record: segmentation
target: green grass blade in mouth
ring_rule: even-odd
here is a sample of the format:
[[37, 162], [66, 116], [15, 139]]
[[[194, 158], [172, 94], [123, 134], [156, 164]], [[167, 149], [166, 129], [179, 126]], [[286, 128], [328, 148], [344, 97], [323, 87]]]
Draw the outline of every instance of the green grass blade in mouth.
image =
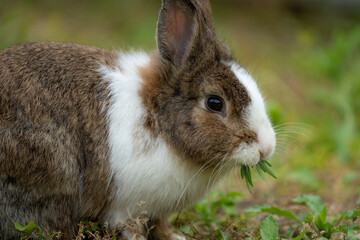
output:
[[250, 167], [245, 165], [242, 165], [241, 168], [241, 178], [246, 180], [247, 187], [250, 193], [252, 193], [251, 188], [252, 187], [253, 187], [252, 179], [250, 169]]
[[248, 166], [246, 166], [245, 176], [246, 180], [249, 184], [249, 185], [253, 187], [252, 179], [251, 174], [250, 167]]
[[[256, 169], [261, 178], [270, 186], [264, 174], [265, 173], [269, 174], [271, 176], [276, 179], [278, 179], [277, 178], [270, 168], [271, 168], [271, 164], [268, 162], [264, 160], [259, 162], [255, 165], [255, 167]], [[251, 175], [251, 171], [250, 167], [246, 165], [242, 165], [241, 168], [241, 178], [246, 180], [247, 187], [250, 193], [252, 193], [251, 191], [251, 187], [253, 187], [252, 177]]]
[[267, 173], [273, 177], [273, 178], [277, 179], [277, 178], [273, 172], [272, 172], [270, 168], [272, 166], [266, 161], [261, 161], [256, 165], [259, 165], [263, 171]]

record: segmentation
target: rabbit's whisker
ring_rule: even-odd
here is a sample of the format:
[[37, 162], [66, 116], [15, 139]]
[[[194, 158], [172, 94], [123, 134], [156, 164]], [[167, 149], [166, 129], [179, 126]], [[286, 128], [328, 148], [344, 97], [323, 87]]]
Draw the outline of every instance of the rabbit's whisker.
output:
[[178, 209], [179, 205], [185, 194], [190, 185], [195, 178], [207, 169], [212, 166], [211, 162], [213, 161], [213, 158], [212, 158], [202, 165], [193, 175], [190, 179], [187, 184], [184, 188], [177, 202], [175, 209]]

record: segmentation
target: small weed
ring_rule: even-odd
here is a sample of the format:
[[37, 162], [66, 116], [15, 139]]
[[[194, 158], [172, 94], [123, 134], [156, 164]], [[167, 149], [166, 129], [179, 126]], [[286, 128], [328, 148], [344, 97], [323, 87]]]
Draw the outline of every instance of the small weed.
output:
[[237, 206], [236, 205], [244, 198], [243, 194], [235, 192], [229, 192], [225, 193], [218, 191], [213, 191], [208, 199], [204, 199], [195, 204], [193, 208], [180, 214], [173, 220], [173, 224], [179, 229], [180, 233], [186, 236], [190, 239], [196, 238], [199, 239], [235, 239], [241, 235], [240, 230], [242, 227], [239, 217], [240, 216], [236, 210]]
[[33, 221], [29, 222], [26, 226], [22, 226], [20, 223], [16, 222], [14, 224], [16, 232], [17, 231], [21, 232], [25, 238], [26, 237], [29, 238], [32, 234], [36, 227], [36, 225]]
[[[325, 240], [330, 239], [356, 240], [360, 230], [360, 226], [357, 222], [360, 216], [360, 207], [349, 211], [343, 212], [335, 216], [330, 218], [328, 212], [327, 207], [319, 196], [302, 194], [292, 200], [292, 204], [304, 204], [310, 211], [297, 212], [268, 205], [259, 205], [249, 208], [242, 214], [236, 213], [236, 204], [242, 200], [243, 196], [238, 193], [227, 193], [215, 192], [212, 197], [216, 198], [211, 202], [204, 200], [196, 204], [193, 209], [183, 213], [178, 216], [174, 223], [181, 233], [191, 239], [224, 239], [273, 240], [280, 239], [284, 240], [319, 239]], [[251, 222], [254, 213], [257, 215], [261, 213], [272, 214], [264, 219], [258, 228], [249, 229], [246, 222]], [[277, 216], [291, 220], [287, 232], [281, 231], [278, 222], [279, 218], [273, 216]]]
[[91, 239], [100, 240], [110, 240], [123, 239], [121, 234], [125, 231], [129, 232], [133, 235], [134, 239], [141, 239], [142, 234], [148, 235], [152, 228], [147, 226], [148, 221], [147, 212], [140, 209], [144, 203], [142, 201], [137, 204], [137, 211], [136, 215], [131, 217], [126, 223], [121, 223], [117, 224], [114, 228], [109, 228], [108, 226], [104, 226], [100, 227], [97, 222], [93, 222], [86, 220], [79, 222], [79, 228], [78, 233], [75, 240]]
[[[32, 221], [25, 226], [21, 225], [20, 223], [16, 222], [14, 224], [15, 229], [14, 230], [19, 232], [23, 234], [22, 235], [21, 239], [24, 240], [30, 239], [39, 240], [43, 240], [43, 232], [40, 226], [38, 226]], [[60, 238], [60, 233], [58, 232], [56, 232], [50, 235], [51, 236], [46, 237], [46, 240], [56, 239]], [[36, 228], [38, 229], [38, 233], [35, 232]]]
[[262, 223], [261, 225], [260, 232], [262, 239], [267, 240], [276, 240], [278, 236], [279, 227], [277, 222], [275, 218], [271, 216], [268, 216]]
[[[300, 233], [295, 239], [333, 239], [337, 236], [347, 236], [343, 239], [355, 239], [356, 231], [360, 231], [360, 226], [356, 223], [356, 219], [360, 216], [360, 208], [345, 212], [342, 213], [336, 217], [329, 219], [328, 218], [327, 206], [323, 204], [322, 200], [319, 196], [311, 195], [304, 195], [300, 194], [297, 198], [293, 199], [293, 203], [299, 203], [307, 205], [312, 213], [304, 212], [298, 215], [288, 210], [266, 205], [256, 206], [247, 209], [246, 212], [251, 213], [268, 213], [290, 219], [295, 220], [296, 224], [295, 229], [292, 225], [290, 229], [289, 227], [288, 239], [292, 239], [293, 234], [297, 228]], [[261, 237], [266, 240], [277, 239], [279, 229], [276, 220], [270, 216], [263, 221], [260, 229]], [[347, 222], [344, 220], [350, 220], [350, 224]]]

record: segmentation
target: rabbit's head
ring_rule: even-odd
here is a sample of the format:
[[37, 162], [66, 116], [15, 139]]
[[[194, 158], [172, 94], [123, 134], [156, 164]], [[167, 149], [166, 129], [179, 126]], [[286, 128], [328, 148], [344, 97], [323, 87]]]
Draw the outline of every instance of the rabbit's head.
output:
[[188, 162], [200, 166], [206, 164], [213, 166], [222, 163], [233, 163], [230, 165], [254, 165], [260, 160], [269, 158], [273, 153], [275, 145], [275, 134], [265, 110], [264, 102], [255, 82], [246, 70], [235, 61], [227, 47], [217, 39], [211, 15], [210, 4], [208, 0], [164, 0], [160, 13], [157, 28], [157, 42], [158, 48], [157, 61], [153, 61], [153, 70], [153, 77], [147, 76], [142, 92], [143, 100], [149, 110], [146, 126], [154, 135], [161, 135], [170, 146], [172, 150]]

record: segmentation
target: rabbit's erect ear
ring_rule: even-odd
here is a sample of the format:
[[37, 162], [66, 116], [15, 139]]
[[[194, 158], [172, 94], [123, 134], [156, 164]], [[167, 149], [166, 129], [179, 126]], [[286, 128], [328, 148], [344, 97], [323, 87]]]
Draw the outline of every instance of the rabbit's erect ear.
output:
[[157, 25], [157, 42], [159, 50], [163, 58], [172, 62], [176, 65], [180, 65], [182, 62], [191, 42], [196, 30], [193, 26], [197, 24], [195, 16], [195, 7], [190, 1], [172, 0], [163, 0], [162, 8], [161, 8]]
[[200, 43], [200, 37], [203, 25], [206, 24], [208, 29], [213, 30], [210, 7], [208, 0], [163, 0], [162, 7], [160, 11], [157, 27], [157, 42], [162, 58], [173, 63], [176, 67], [182, 64], [186, 55], [194, 48], [198, 46], [194, 46]]

